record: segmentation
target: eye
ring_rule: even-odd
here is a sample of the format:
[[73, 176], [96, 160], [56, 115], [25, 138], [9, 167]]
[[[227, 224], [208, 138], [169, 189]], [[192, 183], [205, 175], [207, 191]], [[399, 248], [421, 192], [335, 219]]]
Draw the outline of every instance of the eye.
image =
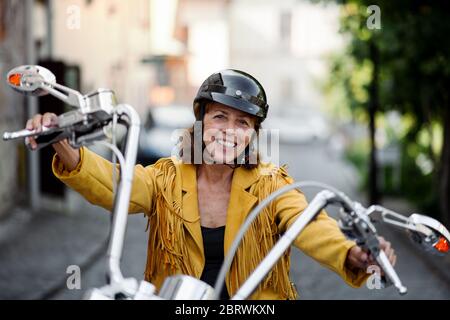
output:
[[214, 118], [221, 119], [225, 117], [221, 114], [218, 114], [213, 117]]
[[248, 122], [245, 120], [239, 120], [239, 123], [245, 126], [249, 126]]

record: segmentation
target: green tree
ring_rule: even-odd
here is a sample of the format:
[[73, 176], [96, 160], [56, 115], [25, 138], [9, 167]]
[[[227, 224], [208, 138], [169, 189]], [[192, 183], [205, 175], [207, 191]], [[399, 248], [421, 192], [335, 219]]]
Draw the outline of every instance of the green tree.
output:
[[[369, 191], [371, 203], [378, 200], [377, 169], [375, 154], [376, 148], [374, 139], [377, 115], [395, 109], [412, 120], [409, 129], [402, 142], [402, 151], [412, 152], [419, 147], [433, 164], [432, 171], [433, 179], [429, 179], [428, 185], [421, 185], [422, 190], [416, 190], [417, 196], [424, 197], [430, 193], [438, 200], [442, 219], [447, 225], [450, 220], [450, 104], [449, 96], [450, 82], [450, 40], [449, 6], [446, 1], [390, 0], [377, 1], [371, 0], [328, 1], [320, 2], [336, 2], [341, 5], [341, 32], [348, 36], [349, 42], [346, 54], [334, 64], [332, 79], [345, 91], [349, 107], [356, 113], [364, 113], [369, 126], [371, 146], [369, 169]], [[370, 17], [375, 13], [367, 8], [374, 5], [379, 7], [381, 15], [381, 29], [370, 29]], [[370, 76], [359, 83], [354, 83], [356, 76], [362, 70], [366, 70]], [[419, 143], [425, 133], [428, 137], [425, 142]], [[415, 179], [412, 174], [407, 179]]]

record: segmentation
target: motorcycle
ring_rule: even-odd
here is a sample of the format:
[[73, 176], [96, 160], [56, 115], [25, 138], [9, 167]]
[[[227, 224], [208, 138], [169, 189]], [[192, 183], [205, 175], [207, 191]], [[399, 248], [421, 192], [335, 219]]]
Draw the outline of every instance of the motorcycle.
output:
[[[75, 148], [100, 143], [112, 150], [114, 167], [117, 159], [119, 163], [118, 186], [114, 188], [114, 200], [112, 225], [107, 254], [108, 263], [106, 273], [108, 282], [104, 287], [89, 289], [85, 295], [86, 299], [122, 300], [201, 300], [218, 299], [226, 276], [240, 243], [251, 224], [268, 204], [283, 193], [299, 188], [314, 187], [323, 189], [312, 200], [304, 211], [280, 238], [271, 250], [233, 296], [231, 300], [243, 300], [249, 298], [259, 284], [309, 223], [327, 206], [334, 205], [340, 208], [338, 220], [339, 227], [348, 238], [353, 240], [373, 256], [383, 272], [382, 283], [385, 287], [392, 285], [402, 294], [407, 294], [407, 289], [402, 283], [397, 273], [380, 246], [375, 223], [382, 222], [406, 230], [413, 241], [426, 251], [438, 254], [445, 254], [449, 251], [450, 232], [438, 221], [425, 215], [413, 214], [408, 217], [378, 205], [373, 205], [367, 208], [349, 198], [342, 192], [330, 186], [314, 181], [298, 182], [288, 185], [274, 192], [256, 206], [249, 215], [240, 229], [225, 258], [216, 281], [214, 288], [203, 281], [187, 275], [175, 275], [166, 278], [160, 290], [148, 281], [124, 277], [120, 267], [124, 239], [127, 223], [128, 209], [139, 138], [140, 122], [139, 116], [131, 106], [126, 104], [118, 104], [113, 91], [108, 89], [99, 89], [86, 95], [57, 83], [55, 77], [51, 71], [40, 66], [26, 65], [12, 69], [7, 76], [8, 86], [25, 95], [40, 96], [49, 94], [72, 106], [74, 110], [59, 115], [57, 127], [48, 128], [44, 127], [41, 132], [26, 129], [13, 132], [5, 132], [2, 139], [6, 141], [34, 137], [39, 149], [65, 139]], [[116, 124], [123, 124], [127, 129], [124, 154], [117, 147], [115, 141]], [[113, 171], [113, 181], [116, 182], [115, 171]]]

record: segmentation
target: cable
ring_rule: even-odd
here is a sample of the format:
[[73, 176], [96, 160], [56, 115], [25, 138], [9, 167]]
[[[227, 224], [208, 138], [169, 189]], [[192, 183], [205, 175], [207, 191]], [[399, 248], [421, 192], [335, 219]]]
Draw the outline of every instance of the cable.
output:
[[[121, 177], [121, 170], [125, 165], [125, 160], [123, 155], [120, 150], [119, 150], [115, 144], [109, 143], [106, 141], [96, 141], [95, 144], [100, 145], [106, 146], [108, 148], [113, 152], [112, 160], [113, 166], [112, 174], [113, 180], [113, 199], [116, 199], [117, 185], [118, 181], [120, 181]], [[110, 226], [107, 239], [107, 240], [108, 245], [111, 239], [112, 231], [112, 226], [114, 218], [114, 211], [112, 211], [110, 217]], [[116, 162], [117, 158], [119, 162], [119, 176], [117, 181], [116, 177]], [[113, 136], [114, 138], [114, 130], [113, 132]], [[113, 138], [114, 143], [115, 139]]]
[[[116, 172], [115, 168], [116, 166], [116, 154], [114, 151], [112, 155], [113, 171], [112, 175], [113, 179], [113, 195], [115, 195], [117, 185]], [[114, 112], [113, 114], [112, 129], [112, 145], [117, 146], [116, 141], [116, 136], [115, 131], [116, 133], [117, 117], [117, 113]]]
[[[114, 114], [113, 121], [113, 137], [112, 139], [113, 143], [109, 143], [105, 141], [96, 141], [94, 144], [106, 146], [108, 148], [113, 152], [112, 160], [113, 166], [113, 197], [114, 199], [117, 189], [117, 181], [120, 180], [120, 168], [124, 166], [125, 160], [120, 150], [115, 146], [116, 141], [114, 133], [115, 127], [115, 122], [117, 122], [117, 116], [118, 115]], [[92, 255], [87, 258], [84, 263], [80, 265], [80, 269], [90, 268], [98, 259], [102, 257], [110, 242], [111, 228], [106, 239], [98, 249], [94, 251]], [[50, 299], [66, 288], [66, 280], [65, 278], [60, 282], [58, 283], [50, 289], [38, 297], [39, 300], [45, 300]], [[119, 175], [117, 180], [116, 178], [116, 171], [115, 169], [117, 159], [119, 162]], [[112, 220], [112, 214], [111, 217]]]
[[[108, 142], [104, 141], [98, 141], [94, 143], [97, 144], [105, 146], [109, 148], [117, 158], [119, 162], [119, 166], [122, 167], [126, 166], [125, 165], [125, 161], [124, 157], [118, 148], [114, 145]], [[115, 185], [117, 181], [114, 181], [115, 179], [113, 178], [113, 196], [115, 196], [116, 187], [114, 185]], [[113, 170], [113, 177], [115, 176], [115, 171], [117, 170]], [[116, 165], [113, 165], [113, 169], [115, 169]], [[119, 182], [120, 180], [120, 175], [119, 176]], [[120, 169], [119, 172], [120, 173]]]

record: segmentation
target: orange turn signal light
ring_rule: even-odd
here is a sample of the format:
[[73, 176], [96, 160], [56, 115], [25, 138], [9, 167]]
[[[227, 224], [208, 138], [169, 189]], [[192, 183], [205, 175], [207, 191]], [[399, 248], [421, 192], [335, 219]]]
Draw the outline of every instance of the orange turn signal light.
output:
[[449, 248], [449, 244], [447, 240], [447, 239], [442, 236], [441, 236], [438, 241], [434, 246], [439, 252], [448, 252]]
[[20, 74], [13, 74], [9, 76], [8, 81], [11, 84], [15, 86], [20, 86], [21, 82], [21, 79], [22, 75]]

